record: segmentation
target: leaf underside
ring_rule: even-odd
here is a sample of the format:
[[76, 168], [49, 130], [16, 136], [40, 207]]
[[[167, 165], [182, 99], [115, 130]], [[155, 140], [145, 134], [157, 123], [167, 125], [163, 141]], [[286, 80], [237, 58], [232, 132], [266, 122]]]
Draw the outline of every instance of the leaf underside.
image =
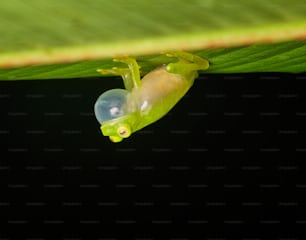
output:
[[284, 0], [262, 0], [250, 1], [238, 0], [234, 1], [226, 0], [193, 0], [187, 1], [171, 0], [165, 1], [159, 0], [148, 2], [140, 0], [116, 0], [112, 1], [104, 0], [67, 0], [63, 1], [31, 0], [24, 1], [18, 0], [0, 2], [0, 80], [71, 78], [101, 76], [96, 72], [96, 68], [109, 68], [121, 65], [112, 61], [113, 57], [121, 55], [132, 55], [138, 59], [143, 74], [160, 64], [166, 63], [173, 60], [161, 55], [161, 51], [182, 50], [193, 52], [208, 59], [211, 65], [206, 73], [268, 72], [302, 72], [306, 71], [306, 33], [306, 2], [302, 0], [293, 0], [289, 2]]

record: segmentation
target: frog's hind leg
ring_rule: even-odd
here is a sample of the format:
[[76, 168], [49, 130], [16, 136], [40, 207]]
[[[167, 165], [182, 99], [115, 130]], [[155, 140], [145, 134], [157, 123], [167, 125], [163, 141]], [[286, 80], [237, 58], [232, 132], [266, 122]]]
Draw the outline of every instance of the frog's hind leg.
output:
[[140, 77], [139, 68], [140, 68], [135, 59], [127, 57], [123, 57], [121, 58], [117, 58], [113, 59], [113, 61], [118, 62], [122, 62], [128, 65], [128, 68], [122, 68], [114, 67], [111, 69], [97, 69], [97, 73], [98, 72], [104, 75], [111, 75], [120, 76], [123, 78], [125, 89], [130, 90], [136, 87], [139, 87], [141, 82], [140, 81]]
[[196, 55], [190, 53], [178, 51], [177, 51], [166, 53], [166, 56], [171, 57], [175, 57], [179, 59], [179, 61], [174, 63], [171, 63], [167, 65], [167, 71], [172, 73], [187, 74], [191, 72], [197, 71], [200, 70], [204, 70], [208, 69], [209, 65], [209, 61], [205, 59]]

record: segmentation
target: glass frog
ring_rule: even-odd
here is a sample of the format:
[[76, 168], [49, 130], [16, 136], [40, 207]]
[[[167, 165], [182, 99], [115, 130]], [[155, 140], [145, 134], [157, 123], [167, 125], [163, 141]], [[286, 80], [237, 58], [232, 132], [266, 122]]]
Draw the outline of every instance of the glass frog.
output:
[[114, 142], [119, 142], [128, 137], [133, 133], [158, 120], [168, 113], [185, 94], [193, 84], [194, 80], [198, 77], [198, 70], [206, 70], [209, 66], [209, 62], [205, 59], [193, 54], [185, 52], [169, 52], [166, 56], [179, 59], [177, 61], [162, 65], [153, 70], [147, 74], [141, 79], [139, 69], [140, 68], [135, 59], [130, 57], [124, 57], [113, 60], [127, 64], [127, 68], [97, 69], [101, 74], [116, 75], [122, 76], [125, 89], [112, 89], [107, 91], [100, 95], [95, 104], [94, 109], [95, 115], [98, 121], [101, 125], [101, 131], [104, 136], [109, 136], [110, 140]]

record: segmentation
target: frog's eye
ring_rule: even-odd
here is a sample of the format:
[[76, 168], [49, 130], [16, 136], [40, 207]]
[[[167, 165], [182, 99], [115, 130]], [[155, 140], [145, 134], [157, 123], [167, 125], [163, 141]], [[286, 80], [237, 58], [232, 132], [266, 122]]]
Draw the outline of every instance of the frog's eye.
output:
[[121, 89], [114, 89], [107, 91], [100, 95], [95, 104], [94, 109], [95, 115], [97, 119], [100, 124], [105, 121], [120, 117], [126, 114], [124, 107], [126, 100], [128, 92], [127, 90]]
[[122, 138], [128, 138], [131, 134], [131, 130], [129, 126], [130, 125], [124, 124], [120, 124], [118, 128], [117, 129], [117, 133], [118, 135], [109, 136], [110, 140], [113, 142], [120, 142], [124, 139]]
[[129, 137], [131, 135], [131, 131], [129, 126], [125, 124], [126, 125], [122, 125], [118, 127], [117, 132], [120, 137], [125, 138]]

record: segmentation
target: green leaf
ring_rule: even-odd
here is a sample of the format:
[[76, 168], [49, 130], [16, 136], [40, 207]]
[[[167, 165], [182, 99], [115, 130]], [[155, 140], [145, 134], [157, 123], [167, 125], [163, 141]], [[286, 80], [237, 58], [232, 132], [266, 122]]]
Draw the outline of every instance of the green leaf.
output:
[[132, 55], [138, 57], [144, 74], [157, 65], [172, 60], [160, 55], [161, 51], [180, 50], [191, 51], [209, 59], [211, 65], [206, 73], [248, 72], [265, 71], [300, 72], [306, 70], [305, 58], [306, 48], [306, 41], [301, 40], [306, 38], [306, 2], [302, 0], [258, 0], [254, 1], [236, 0], [191, 0], [187, 1], [175, 0], [157, 0], [153, 1], [133, 0], [129, 1], [123, 0], [66, 0], [62, 1], [36, 0], [12, 0], [0, 2], [0, 29], [1, 33], [0, 44], [0, 80], [63, 78], [68, 78], [98, 76], [96, 68], [109, 68], [118, 64], [111, 61], [112, 57], [120, 55]]

